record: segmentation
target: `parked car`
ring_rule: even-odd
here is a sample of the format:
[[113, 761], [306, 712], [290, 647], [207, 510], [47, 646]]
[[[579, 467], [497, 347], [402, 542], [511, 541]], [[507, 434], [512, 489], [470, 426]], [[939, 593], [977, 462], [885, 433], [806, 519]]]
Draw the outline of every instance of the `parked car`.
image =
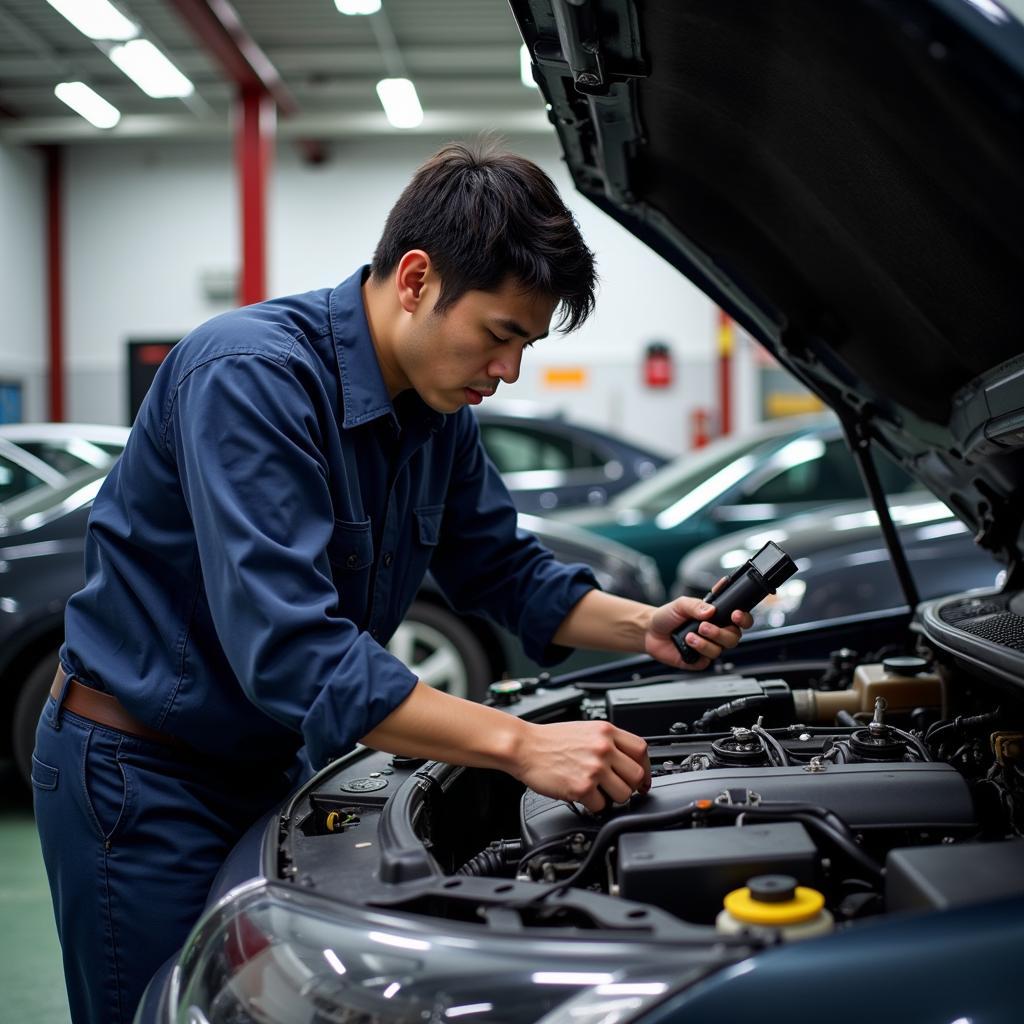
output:
[[[0, 757], [10, 751], [27, 781], [29, 777], [36, 722], [53, 678], [63, 634], [64, 607], [70, 595], [83, 586], [85, 532], [92, 501], [107, 471], [97, 467], [85, 467], [68, 476], [60, 486], [39, 487], [0, 507], [0, 713], [11, 729], [0, 731]], [[435, 686], [459, 696], [482, 699], [489, 684], [507, 674], [535, 673], [542, 670], [525, 657], [517, 640], [485, 618], [455, 613], [429, 575], [388, 647], [414, 671]], [[539, 537], [562, 561], [589, 563], [605, 590], [639, 601], [659, 604], [665, 594], [652, 561], [629, 549], [591, 537], [584, 531], [521, 514], [520, 525]], [[581, 666], [603, 660], [589, 652], [575, 652], [566, 664]]]
[[518, 510], [541, 515], [555, 509], [603, 505], [612, 497], [638, 481], [645, 479], [669, 461], [665, 456], [623, 440], [607, 432], [571, 422], [562, 416], [528, 402], [509, 401], [492, 408], [476, 409], [483, 444], [511, 492]]
[[[520, 511], [541, 515], [554, 509], [601, 505], [614, 495], [652, 474], [670, 460], [664, 455], [622, 439], [609, 432], [570, 421], [563, 413], [528, 401], [509, 400], [476, 410], [483, 444], [509, 488]], [[0, 437], [63, 475], [87, 465], [108, 466], [123, 450], [130, 428], [110, 425], [67, 423], [0, 424]]]
[[[666, 589], [672, 586], [679, 559], [694, 547], [713, 538], [837, 501], [867, 497], [856, 466], [835, 416], [812, 416], [769, 423], [751, 432], [721, 439], [694, 455], [681, 457], [646, 480], [626, 490], [601, 509], [578, 509], [561, 514], [559, 518], [652, 556], [657, 563]], [[914, 485], [907, 473], [887, 459], [880, 461], [885, 491], [896, 493]]]
[[67, 475], [85, 467], [108, 468], [121, 454], [129, 436], [130, 428], [112, 425], [53, 422], [40, 423], [21, 423], [0, 425], [0, 438], [11, 442], [60, 473]]
[[64, 482], [65, 476], [42, 460], [0, 436], [0, 502], [11, 500], [19, 495], [35, 488], [58, 487]]
[[[770, 540], [782, 546], [796, 561], [800, 572], [786, 581], [754, 611], [754, 630], [873, 614], [890, 614], [904, 610], [904, 594], [881, 532], [877, 513], [869, 502], [849, 502], [788, 518], [770, 526], [741, 531], [697, 547], [680, 561], [672, 593], [703, 597], [721, 579], [749, 560]], [[890, 497], [890, 511], [921, 599], [935, 598], [952, 589], [958, 592], [996, 586], [1005, 571], [991, 554], [976, 545], [967, 527], [946, 505], [923, 490]]]
[[149, 987], [138, 1021], [449, 1021], [641, 1024], [784, 1019], [790, 1024], [929, 1024], [954, 1021], [1011, 1024], [1021, 1017], [1014, 951], [1024, 948], [1024, 530], [1024, 376], [1021, 359], [1024, 253], [1024, 27], [1004, 4], [977, 0], [715, 3], [692, 0], [510, 0], [576, 187], [702, 287], [840, 416], [885, 523], [874, 455], [886, 453], [952, 510], [1008, 570], [1000, 588], [938, 597], [904, 613], [856, 616], [753, 633], [712, 670], [688, 675], [642, 659], [504, 690], [507, 712], [535, 722], [604, 718], [649, 738], [652, 791], [595, 817], [527, 791], [502, 774], [357, 750], [328, 765], [248, 834], [222, 869], [208, 912]]
[[122, 451], [129, 432], [128, 428], [58, 423], [0, 424], [0, 502], [7, 502], [35, 488], [61, 488], [71, 475], [86, 467], [108, 468]]

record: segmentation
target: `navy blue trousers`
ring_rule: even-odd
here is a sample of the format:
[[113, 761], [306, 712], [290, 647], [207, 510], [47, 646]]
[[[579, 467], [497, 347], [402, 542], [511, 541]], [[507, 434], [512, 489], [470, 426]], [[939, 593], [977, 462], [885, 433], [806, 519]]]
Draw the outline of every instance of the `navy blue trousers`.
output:
[[297, 776], [280, 768], [243, 770], [103, 727], [65, 710], [49, 697], [38, 725], [32, 767], [35, 814], [54, 905], [72, 1017], [75, 1024], [130, 1024], [149, 978], [183, 943], [203, 909], [209, 889], [226, 856], [248, 827], [289, 792]]

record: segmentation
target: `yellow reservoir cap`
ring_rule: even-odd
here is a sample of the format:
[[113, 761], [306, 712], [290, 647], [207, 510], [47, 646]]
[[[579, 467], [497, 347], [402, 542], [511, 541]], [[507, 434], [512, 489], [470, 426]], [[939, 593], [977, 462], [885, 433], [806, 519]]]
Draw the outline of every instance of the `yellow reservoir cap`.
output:
[[796, 885], [793, 898], [780, 902], [767, 902], [754, 899], [748, 887], [731, 891], [724, 897], [724, 905], [727, 911], [743, 923], [778, 927], [802, 923], [811, 919], [820, 913], [824, 906], [824, 896], [816, 890]]

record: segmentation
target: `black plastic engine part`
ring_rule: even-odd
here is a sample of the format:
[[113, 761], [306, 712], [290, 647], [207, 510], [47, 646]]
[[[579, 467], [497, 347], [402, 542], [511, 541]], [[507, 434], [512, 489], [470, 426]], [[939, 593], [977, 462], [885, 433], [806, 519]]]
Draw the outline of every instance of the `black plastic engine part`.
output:
[[[896, 833], [902, 831], [956, 836], [976, 829], [976, 815], [967, 782], [957, 770], [943, 762], [905, 762], [890, 764], [852, 764], [828, 765], [817, 771], [807, 771], [808, 766], [724, 768], [655, 777], [650, 794], [615, 815], [629, 814], [633, 806], [646, 812], [667, 811], [701, 799], [713, 800], [723, 791], [733, 789], [750, 790], [759, 795], [760, 801], [798, 801], [828, 808], [858, 831]], [[527, 790], [520, 806], [521, 829], [526, 848], [579, 827], [579, 816], [562, 803]]]
[[986, 901], [1024, 896], [1024, 839], [998, 842], [919, 847], [892, 850], [886, 860], [886, 903], [888, 911], [921, 910], [936, 910]]
[[786, 823], [687, 829], [622, 835], [618, 845], [618, 881], [621, 894], [624, 898], [658, 906], [694, 923], [712, 923], [727, 893], [748, 884], [750, 878], [761, 875], [791, 875], [802, 885], [815, 885], [820, 874], [817, 847], [802, 824]]
[[767, 698], [757, 703], [756, 714], [764, 716], [764, 724], [770, 727], [789, 724], [793, 719], [794, 710], [791, 690], [785, 680], [777, 679], [759, 681], [739, 675], [722, 677], [700, 678], [610, 690], [605, 695], [608, 721], [619, 727], [642, 736], [668, 735], [675, 722], [693, 722], [709, 710], [741, 698]]

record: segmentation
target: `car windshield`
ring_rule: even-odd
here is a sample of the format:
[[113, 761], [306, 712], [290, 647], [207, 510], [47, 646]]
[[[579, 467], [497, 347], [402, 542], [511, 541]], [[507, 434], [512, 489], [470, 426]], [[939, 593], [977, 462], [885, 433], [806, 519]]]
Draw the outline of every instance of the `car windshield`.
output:
[[71, 510], [94, 497], [106, 474], [106, 470], [91, 466], [83, 468], [68, 476], [65, 484], [59, 487], [41, 485], [0, 504], [0, 512], [7, 525], [8, 530], [32, 528], [38, 524], [35, 518], [48, 519], [53, 514]]
[[13, 441], [20, 447], [60, 472], [70, 475], [84, 466], [93, 466], [97, 468], [108, 468], [120, 454], [123, 446], [106, 443], [94, 443], [85, 439], [77, 438], [53, 439], [44, 438], [32, 439], [20, 439]]
[[699, 485], [716, 477], [739, 460], [743, 460], [747, 470], [757, 463], [758, 458], [775, 450], [790, 435], [778, 435], [767, 438], [762, 433], [739, 439], [721, 439], [697, 454], [684, 456], [642, 482], [623, 492], [609, 506], [617, 510], [634, 510], [651, 518], [696, 490]]
[[0, 502], [10, 501], [21, 495], [40, 489], [49, 490], [48, 486], [45, 481], [25, 467], [15, 462], [4, 455], [0, 455]]

